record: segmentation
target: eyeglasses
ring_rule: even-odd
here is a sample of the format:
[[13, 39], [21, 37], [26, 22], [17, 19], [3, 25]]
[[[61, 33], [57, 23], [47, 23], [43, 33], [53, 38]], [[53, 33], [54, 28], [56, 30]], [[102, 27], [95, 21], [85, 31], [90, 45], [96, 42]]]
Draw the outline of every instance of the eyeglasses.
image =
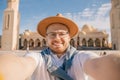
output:
[[60, 38], [63, 38], [67, 36], [69, 32], [49, 32], [51, 33], [47, 33], [47, 36], [50, 38], [55, 38], [58, 34]]

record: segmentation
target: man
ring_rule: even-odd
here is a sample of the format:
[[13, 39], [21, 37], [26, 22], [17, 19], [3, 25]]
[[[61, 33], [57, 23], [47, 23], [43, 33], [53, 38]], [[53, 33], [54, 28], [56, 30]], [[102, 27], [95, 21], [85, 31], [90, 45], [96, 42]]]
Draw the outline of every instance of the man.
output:
[[38, 25], [37, 29], [38, 33], [44, 37], [46, 38], [48, 48], [47, 48], [43, 50], [39, 53], [28, 53], [23, 57], [19, 57], [15, 55], [11, 54], [1, 55], [0, 58], [0, 72], [3, 76], [4, 80], [24, 80], [28, 77], [31, 76], [32, 80], [86, 80], [84, 76], [88, 75], [92, 77], [96, 80], [120, 80], [119, 73], [120, 75], [120, 54], [112, 54], [101, 57], [98, 56], [91, 52], [86, 51], [78, 51], [73, 47], [69, 44], [71, 38], [73, 38], [78, 32], [78, 26], [72, 21], [64, 17], [60, 14], [56, 15], [58, 16], [49, 17], [42, 20]]

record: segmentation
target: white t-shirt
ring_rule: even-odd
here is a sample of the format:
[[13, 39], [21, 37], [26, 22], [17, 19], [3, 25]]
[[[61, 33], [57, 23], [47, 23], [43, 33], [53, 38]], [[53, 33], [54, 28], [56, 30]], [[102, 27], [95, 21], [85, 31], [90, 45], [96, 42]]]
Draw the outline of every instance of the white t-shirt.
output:
[[[73, 60], [71, 68], [68, 70], [68, 75], [72, 77], [73, 79], [74, 80], [86, 80], [85, 78], [86, 74], [84, 72], [83, 68], [85, 61], [98, 55], [94, 54], [96, 53], [85, 51], [79, 51], [79, 53], [75, 55]], [[36, 61], [36, 69], [32, 75], [32, 80], [55, 80], [55, 77], [49, 74], [47, 70], [47, 68], [45, 64], [45, 62], [41, 54], [39, 53], [28, 53], [27, 56], [29, 56], [35, 59]], [[52, 54], [52, 58], [53, 64], [57, 65], [55, 66], [60, 66], [62, 65], [65, 58], [65, 55], [64, 55], [60, 58], [59, 59], [56, 55]]]

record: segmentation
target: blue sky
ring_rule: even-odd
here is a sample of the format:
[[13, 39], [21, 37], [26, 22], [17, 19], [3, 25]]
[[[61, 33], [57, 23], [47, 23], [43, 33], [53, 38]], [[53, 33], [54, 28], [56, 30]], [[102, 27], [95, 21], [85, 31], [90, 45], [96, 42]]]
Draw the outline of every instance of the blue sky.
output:
[[[84, 24], [89, 24], [93, 26], [99, 30], [106, 30], [108, 34], [109, 32], [109, 38], [110, 36], [110, 23], [109, 14], [111, 7], [111, 0], [20, 0], [19, 10], [21, 18], [20, 21], [20, 33], [24, 32], [25, 29], [30, 29], [32, 31], [36, 31], [36, 27], [39, 21], [44, 18], [49, 16], [53, 16], [57, 14], [58, 13], [62, 13], [64, 16], [73, 20], [78, 24], [81, 29]], [[7, 5], [7, 0], [0, 0], [0, 35], [2, 34], [3, 16], [3, 12]]]

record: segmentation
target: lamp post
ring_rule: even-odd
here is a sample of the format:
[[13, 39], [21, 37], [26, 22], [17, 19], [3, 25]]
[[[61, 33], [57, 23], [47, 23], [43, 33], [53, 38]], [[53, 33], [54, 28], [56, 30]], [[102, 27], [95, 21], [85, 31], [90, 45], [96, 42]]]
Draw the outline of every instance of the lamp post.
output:
[[26, 50], [28, 54], [29, 52], [29, 38], [30, 32], [28, 31], [26, 31], [25, 34], [27, 38], [27, 47]]

